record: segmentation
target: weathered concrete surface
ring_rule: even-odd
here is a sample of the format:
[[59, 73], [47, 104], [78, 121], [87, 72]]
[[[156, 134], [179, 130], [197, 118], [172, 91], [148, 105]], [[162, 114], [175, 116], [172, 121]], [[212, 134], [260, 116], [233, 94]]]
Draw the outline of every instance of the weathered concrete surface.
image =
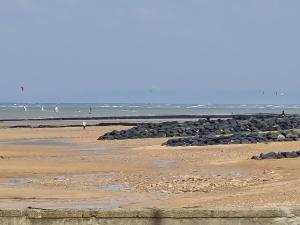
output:
[[236, 210], [200, 209], [148, 209], [130, 210], [126, 209], [110, 210], [98, 210], [94, 209], [76, 210], [49, 210], [37, 209], [15, 210], [0, 210], [0, 224], [3, 225], [122, 225], [175, 225], [179, 224], [188, 225], [242, 225], [283, 225], [287, 224], [296, 225], [300, 224], [300, 209], [285, 208], [263, 209], [240, 209]]

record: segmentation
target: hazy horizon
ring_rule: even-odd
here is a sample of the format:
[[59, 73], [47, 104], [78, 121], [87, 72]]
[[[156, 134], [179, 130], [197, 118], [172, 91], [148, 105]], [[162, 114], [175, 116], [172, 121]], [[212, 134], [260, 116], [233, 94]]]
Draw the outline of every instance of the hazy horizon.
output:
[[[287, 1], [278, 0], [228, 1], [191, 0], [185, 1], [128, 1], [114, 0], [106, 2], [101, 1], [65, 0], [44, 1], [32, 0], [2, 0], [0, 4], [0, 78], [0, 102], [71, 102], [170, 103], [227, 104], [300, 104], [299, 96], [300, 68], [298, 61], [300, 54], [300, 32], [298, 28], [300, 2], [295, 0]], [[21, 85], [25, 88], [23, 93], [20, 89]]]

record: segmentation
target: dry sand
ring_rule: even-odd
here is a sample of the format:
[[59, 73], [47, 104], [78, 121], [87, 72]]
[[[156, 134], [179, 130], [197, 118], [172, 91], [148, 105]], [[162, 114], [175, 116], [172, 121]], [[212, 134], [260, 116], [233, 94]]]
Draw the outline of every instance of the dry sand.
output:
[[263, 207], [300, 205], [300, 158], [275, 160], [257, 161], [248, 159], [253, 155], [257, 155], [262, 152], [299, 150], [300, 142], [294, 142], [259, 144], [225, 145], [202, 147], [172, 147], [160, 146], [167, 139], [154, 139], [111, 141], [96, 141], [98, 136], [114, 129], [128, 129], [128, 127], [89, 127], [85, 131], [80, 128], [20, 129], [0, 129], [0, 208], [24, 208], [29, 207], [52, 208], [104, 208], [129, 207], [133, 208], [142, 207], [241, 207]]

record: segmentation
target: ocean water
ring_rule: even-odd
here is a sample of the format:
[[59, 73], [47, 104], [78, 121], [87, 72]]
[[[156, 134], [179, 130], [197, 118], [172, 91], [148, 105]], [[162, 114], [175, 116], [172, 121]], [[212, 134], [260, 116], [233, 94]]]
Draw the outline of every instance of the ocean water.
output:
[[[89, 104], [83, 103], [73, 104], [58, 104], [52, 103], [38, 104], [0, 103], [0, 120], [13, 119], [42, 119], [47, 118], [80, 117], [94, 117], [117, 116], [148, 116], [171, 115], [207, 115], [238, 114], [261, 113], [281, 113], [283, 109], [287, 113], [300, 114], [300, 105], [286, 105], [264, 104], [257, 104], [245, 105], [247, 104], [223, 105], [219, 104], [213, 105], [189, 104], [114, 104], [116, 103], [99, 104], [93, 103]], [[54, 111], [57, 106], [58, 112]], [[25, 112], [24, 106], [27, 108]], [[42, 105], [44, 110], [42, 112]]]

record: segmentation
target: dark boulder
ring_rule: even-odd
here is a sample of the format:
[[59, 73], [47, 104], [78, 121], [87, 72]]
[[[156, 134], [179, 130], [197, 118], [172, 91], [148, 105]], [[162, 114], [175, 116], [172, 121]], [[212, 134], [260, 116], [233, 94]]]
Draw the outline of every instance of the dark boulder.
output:
[[[285, 131], [288, 129], [300, 128], [300, 117], [289, 117], [289, 116], [282, 118], [278, 116], [262, 115], [251, 116], [245, 115], [233, 116], [233, 118], [227, 119], [208, 120], [202, 119], [195, 121], [178, 122], [176, 121], [171, 122], [138, 124], [130, 129], [121, 131], [113, 131], [101, 136], [98, 140], [126, 139], [143, 138], [176, 137], [199, 136], [223, 134], [239, 134], [240, 132], [244, 132], [279, 131], [277, 130], [284, 131], [281, 136], [276, 132], [270, 133], [264, 136], [265, 141], [279, 141], [296, 140], [300, 137], [299, 132]], [[244, 139], [236, 138], [241, 142], [247, 143], [248, 142], [255, 143], [254, 139]], [[283, 136], [287, 139], [288, 140], [284, 140]], [[216, 141], [220, 143], [224, 141]]]
[[264, 154], [262, 153], [260, 156], [260, 157], [262, 160], [269, 159], [277, 159], [277, 153], [273, 152], [271, 152]]
[[293, 158], [300, 157], [300, 151], [294, 151], [290, 152], [281, 152], [275, 153], [277, 152], [262, 153], [258, 156], [252, 156], [251, 159], [259, 160], [274, 159], [291, 158]]
[[294, 158], [298, 157], [298, 156], [297, 152], [293, 151], [294, 152], [282, 152], [281, 154], [286, 158]]

